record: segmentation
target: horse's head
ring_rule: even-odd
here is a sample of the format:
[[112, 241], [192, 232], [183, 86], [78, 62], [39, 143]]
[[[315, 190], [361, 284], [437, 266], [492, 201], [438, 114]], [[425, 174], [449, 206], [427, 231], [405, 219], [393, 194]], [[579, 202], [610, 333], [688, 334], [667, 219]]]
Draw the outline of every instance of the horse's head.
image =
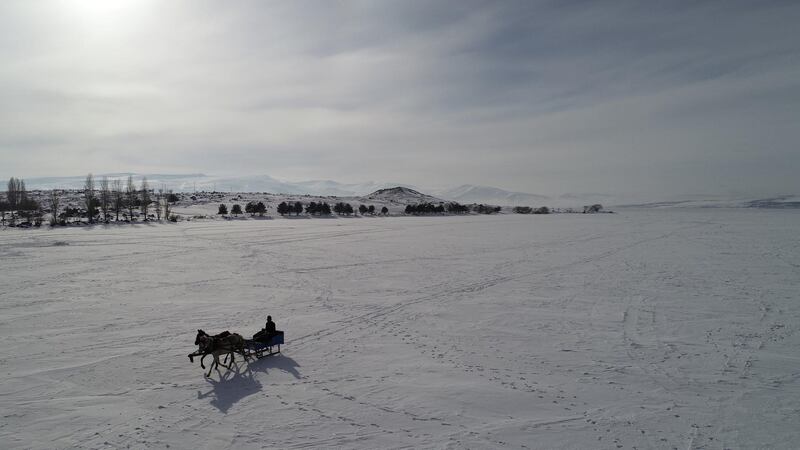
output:
[[200, 351], [206, 351], [206, 350], [211, 348], [213, 343], [213, 339], [209, 336], [206, 334], [202, 334], [204, 335], [198, 335], [197, 340], [196, 338], [196, 343], [199, 347]]
[[195, 345], [200, 345], [201, 339], [203, 336], [208, 337], [209, 335], [201, 329], [198, 329], [198, 331], [195, 342]]

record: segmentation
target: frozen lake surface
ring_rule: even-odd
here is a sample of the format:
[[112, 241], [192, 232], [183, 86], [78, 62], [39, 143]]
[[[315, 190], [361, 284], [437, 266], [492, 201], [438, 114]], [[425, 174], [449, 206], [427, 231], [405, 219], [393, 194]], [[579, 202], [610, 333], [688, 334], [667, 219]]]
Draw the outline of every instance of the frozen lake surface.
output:
[[[0, 446], [4, 448], [376, 448], [733, 448], [796, 448], [800, 435], [800, 212], [732, 209], [640, 210], [601, 215], [497, 216], [246, 220], [83, 228], [0, 231], [0, 333], [5, 344], [0, 357]], [[188, 361], [198, 327], [214, 333], [227, 329], [249, 337], [262, 326], [268, 313], [286, 333], [285, 353], [204, 377], [199, 365]]]

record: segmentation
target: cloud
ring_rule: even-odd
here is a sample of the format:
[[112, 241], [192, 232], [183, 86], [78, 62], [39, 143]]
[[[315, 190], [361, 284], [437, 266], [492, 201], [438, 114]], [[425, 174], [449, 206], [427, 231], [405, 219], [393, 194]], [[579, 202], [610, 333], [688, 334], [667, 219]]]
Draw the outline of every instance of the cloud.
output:
[[794, 3], [682, 2], [655, 5], [636, 2], [305, 2], [128, 2], [102, 8], [94, 1], [6, 2], [0, 6], [0, 150], [0, 175], [30, 176], [122, 171], [157, 172], [183, 171], [228, 174], [268, 174], [285, 178], [331, 178], [346, 182], [388, 178], [418, 185], [476, 183], [532, 192], [648, 190], [654, 194], [741, 189], [759, 193], [797, 190], [796, 180], [781, 175], [800, 168], [794, 122], [800, 111], [800, 49], [794, 30], [800, 11]]

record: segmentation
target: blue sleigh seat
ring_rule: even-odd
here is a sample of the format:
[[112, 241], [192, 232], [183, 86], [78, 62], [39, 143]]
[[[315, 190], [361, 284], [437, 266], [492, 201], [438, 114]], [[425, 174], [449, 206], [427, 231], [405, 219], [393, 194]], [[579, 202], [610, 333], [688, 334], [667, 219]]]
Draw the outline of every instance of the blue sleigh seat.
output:
[[268, 338], [255, 338], [251, 341], [254, 347], [268, 347], [280, 345], [284, 344], [284, 331], [276, 330], [275, 334]]

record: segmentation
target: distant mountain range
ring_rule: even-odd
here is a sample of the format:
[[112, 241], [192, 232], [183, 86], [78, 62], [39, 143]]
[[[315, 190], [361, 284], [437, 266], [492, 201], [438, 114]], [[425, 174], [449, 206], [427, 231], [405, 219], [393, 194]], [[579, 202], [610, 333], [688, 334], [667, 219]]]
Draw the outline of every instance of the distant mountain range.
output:
[[[383, 189], [404, 188], [408, 191], [391, 192], [399, 198], [413, 198], [418, 197], [420, 202], [425, 201], [437, 202], [445, 200], [463, 203], [482, 203], [504, 205], [543, 205], [549, 198], [545, 196], [526, 193], [508, 191], [493, 187], [466, 185], [446, 189], [426, 190], [408, 184], [367, 182], [352, 184], [340, 183], [332, 180], [290, 181], [282, 181], [266, 175], [231, 177], [216, 177], [203, 174], [152, 174], [115, 173], [94, 175], [97, 182], [104, 176], [125, 179], [131, 175], [137, 184], [146, 176], [152, 189], [162, 186], [178, 192], [210, 191], [233, 192], [265, 192], [279, 194], [291, 194], [348, 197], [360, 197], [369, 195]], [[85, 175], [71, 177], [54, 177], [30, 178], [25, 180], [28, 189], [82, 189], [85, 181]], [[429, 192], [424, 195], [421, 191]]]
[[472, 203], [483, 203], [501, 205], [541, 205], [546, 203], [551, 198], [546, 196], [519, 192], [513, 192], [493, 187], [466, 185], [462, 185], [455, 188], [431, 191], [438, 197], [467, 204]]
[[[212, 191], [223, 192], [245, 192], [302, 195], [347, 197], [368, 199], [372, 196], [383, 201], [400, 204], [427, 202], [454, 201], [465, 204], [478, 203], [507, 206], [542, 206], [580, 208], [584, 205], [598, 203], [608, 206], [625, 206], [643, 208], [688, 207], [738, 207], [761, 208], [800, 208], [800, 197], [793, 195], [767, 197], [735, 197], [700, 195], [657, 202], [647, 202], [636, 196], [625, 198], [596, 193], [569, 193], [556, 196], [548, 196], [522, 192], [516, 192], [488, 186], [464, 185], [452, 188], [428, 189], [406, 184], [369, 182], [347, 184], [330, 180], [282, 181], [267, 175], [228, 177], [219, 177], [202, 174], [160, 174], [110, 173], [95, 175], [96, 185], [104, 175], [112, 179], [124, 179], [131, 175], [138, 185], [144, 175], [153, 189], [164, 186], [177, 192]], [[45, 177], [24, 179], [29, 190], [44, 189], [83, 189], [85, 176]]]
[[[219, 177], [202, 174], [149, 174], [127, 173], [112, 173], [108, 174], [95, 174], [96, 183], [103, 177], [126, 179], [131, 175], [138, 186], [143, 176], [147, 178], [149, 185], [154, 188], [164, 186], [177, 192], [211, 191], [224, 192], [261, 192], [291, 194], [304, 194], [326, 196], [353, 196], [364, 195], [379, 189], [398, 186], [397, 184], [368, 182], [359, 184], [346, 184], [328, 180], [317, 180], [294, 182], [279, 180], [267, 175], [228, 177]], [[45, 177], [25, 179], [27, 189], [82, 189], [85, 181], [85, 176], [72, 176], [68, 177]]]

